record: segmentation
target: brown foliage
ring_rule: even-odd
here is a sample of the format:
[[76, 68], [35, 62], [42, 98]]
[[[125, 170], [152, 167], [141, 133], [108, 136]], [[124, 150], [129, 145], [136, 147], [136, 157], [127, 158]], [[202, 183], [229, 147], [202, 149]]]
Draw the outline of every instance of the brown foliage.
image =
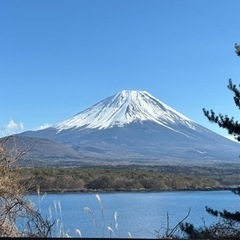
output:
[[12, 164], [17, 161], [20, 156], [26, 152], [22, 151], [19, 151], [14, 148], [14, 136], [12, 136], [1, 139], [0, 146], [0, 237], [46, 237], [51, 235], [51, 230], [52, 224], [48, 220], [44, 220], [39, 212], [35, 210], [29, 200], [25, 197], [26, 189], [20, 184], [19, 179], [17, 173], [12, 171]]

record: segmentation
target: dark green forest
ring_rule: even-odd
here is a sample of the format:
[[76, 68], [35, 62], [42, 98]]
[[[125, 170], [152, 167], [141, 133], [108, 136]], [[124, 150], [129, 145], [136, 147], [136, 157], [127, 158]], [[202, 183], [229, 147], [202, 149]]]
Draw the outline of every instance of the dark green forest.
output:
[[20, 177], [22, 184], [28, 187], [29, 191], [34, 192], [40, 189], [41, 192], [76, 192], [99, 191], [156, 191], [179, 190], [206, 190], [230, 188], [240, 183], [239, 172], [240, 165], [223, 165], [218, 167], [176, 166], [120, 166], [108, 167], [104, 166], [88, 167], [48, 168], [22, 168], [13, 170], [13, 174], [21, 176]]

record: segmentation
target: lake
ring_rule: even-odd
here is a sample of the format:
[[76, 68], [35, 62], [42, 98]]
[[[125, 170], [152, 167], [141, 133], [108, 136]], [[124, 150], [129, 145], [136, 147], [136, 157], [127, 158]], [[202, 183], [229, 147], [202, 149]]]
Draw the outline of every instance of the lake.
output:
[[205, 212], [205, 205], [221, 211], [224, 207], [231, 212], [239, 209], [240, 196], [235, 195], [230, 191], [181, 191], [179, 192], [135, 193], [102, 193], [96, 194], [92, 193], [62, 194], [31, 195], [30, 199], [43, 215], [56, 220], [54, 227], [54, 236], [63, 236], [80, 237], [133, 237], [156, 238], [158, 233], [163, 234], [166, 230], [169, 222], [169, 228], [172, 228], [188, 214], [190, 207], [191, 209], [190, 214], [186, 221], [199, 226], [204, 224], [208, 225], [217, 220]]

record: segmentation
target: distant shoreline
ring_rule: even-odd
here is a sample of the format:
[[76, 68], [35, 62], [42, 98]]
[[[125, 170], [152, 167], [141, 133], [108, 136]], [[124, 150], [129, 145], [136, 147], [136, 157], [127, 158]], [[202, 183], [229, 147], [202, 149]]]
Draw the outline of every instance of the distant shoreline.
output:
[[[47, 193], [48, 194], [79, 194], [83, 193], [83, 194], [87, 193], [91, 194], [96, 193], [96, 194], [101, 193], [152, 193], [171, 192], [183, 192], [210, 191], [231, 191], [237, 187], [220, 187], [218, 188], [212, 188], [186, 189], [167, 189], [159, 190], [145, 189], [139, 190], [135, 189], [123, 190], [114, 190], [108, 189], [110, 190], [96, 189], [72, 189], [54, 190], [52, 189], [44, 191], [46, 190], [44, 190], [40, 192], [40, 195]], [[30, 191], [27, 193], [36, 195], [38, 194], [37, 191]]]
[[29, 193], [34, 194], [39, 192], [44, 193], [104, 193], [137, 192], [155, 192], [178, 191], [206, 191], [227, 190], [231, 190], [240, 185], [239, 174], [239, 168], [232, 167], [232, 168], [221, 167], [217, 168], [207, 167], [185, 167], [181, 166], [176, 167], [172, 166], [153, 167], [145, 166], [146, 167], [137, 166], [133, 167], [120, 168], [116, 167], [104, 167], [72, 168], [39, 168], [31, 169], [25, 168], [17, 169], [13, 171], [14, 176], [18, 175], [23, 186], [25, 185]]

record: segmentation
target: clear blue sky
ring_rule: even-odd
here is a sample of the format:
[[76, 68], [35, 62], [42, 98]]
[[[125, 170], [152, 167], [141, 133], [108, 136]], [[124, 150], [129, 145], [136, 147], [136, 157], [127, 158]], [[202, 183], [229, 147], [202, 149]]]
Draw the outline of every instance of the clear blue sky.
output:
[[0, 0], [0, 78], [1, 90], [0, 127], [2, 132], [12, 129], [23, 131], [40, 127], [45, 124], [54, 124], [70, 117], [99, 101], [122, 90], [146, 90], [157, 98], [193, 120], [206, 127], [223, 134], [218, 127], [208, 122], [202, 112], [202, 108], [213, 109], [218, 113], [239, 116], [239, 111], [234, 105], [231, 92], [226, 87], [230, 77], [236, 84], [240, 83], [240, 59], [234, 54], [234, 42], [240, 42], [239, 24], [240, 20], [240, 0], [234, 0], [122, 0]]

